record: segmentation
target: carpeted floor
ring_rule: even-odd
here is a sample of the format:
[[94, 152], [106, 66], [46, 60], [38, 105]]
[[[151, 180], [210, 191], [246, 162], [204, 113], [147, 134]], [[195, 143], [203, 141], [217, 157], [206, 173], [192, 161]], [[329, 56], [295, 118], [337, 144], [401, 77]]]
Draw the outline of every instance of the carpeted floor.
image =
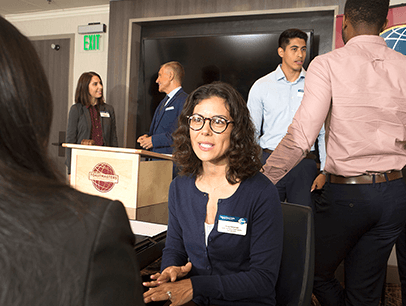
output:
[[[394, 306], [402, 306], [401, 297], [401, 292], [400, 285], [396, 284], [387, 284], [386, 287], [385, 304], [380, 303], [382, 304], [379, 305]], [[315, 297], [313, 295], [311, 306], [320, 306], [320, 305]]]
[[400, 285], [396, 284], [387, 284], [386, 290], [385, 301], [385, 305], [390, 306], [402, 306], [401, 296], [401, 292]]

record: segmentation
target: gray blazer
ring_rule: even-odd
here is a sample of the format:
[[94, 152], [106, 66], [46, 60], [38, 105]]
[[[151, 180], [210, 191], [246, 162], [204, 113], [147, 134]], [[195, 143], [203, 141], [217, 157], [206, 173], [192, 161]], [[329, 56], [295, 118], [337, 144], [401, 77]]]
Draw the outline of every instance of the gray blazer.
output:
[[[66, 139], [66, 143], [80, 144], [83, 139], [90, 139], [91, 135], [91, 119], [89, 110], [83, 105], [79, 103], [75, 103], [71, 108], [69, 113], [68, 124]], [[110, 117], [101, 117], [102, 132], [103, 140], [105, 146], [117, 147], [118, 145], [115, 116], [113, 105], [104, 104], [99, 106], [100, 110], [108, 113]], [[71, 174], [71, 149], [67, 149], [67, 157], [65, 163], [68, 168], [68, 174]]]

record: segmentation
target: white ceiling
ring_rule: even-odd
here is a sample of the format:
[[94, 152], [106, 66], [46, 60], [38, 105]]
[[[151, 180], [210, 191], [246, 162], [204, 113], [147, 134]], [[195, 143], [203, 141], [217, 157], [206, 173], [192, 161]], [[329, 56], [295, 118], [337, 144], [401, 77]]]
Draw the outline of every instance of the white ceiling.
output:
[[51, 10], [55, 10], [68, 9], [72, 8], [93, 6], [104, 5], [109, 4], [110, 0], [50, 0], [52, 1], [46, 0], [0, 0], [0, 15], [4, 16], [10, 14], [33, 13]]

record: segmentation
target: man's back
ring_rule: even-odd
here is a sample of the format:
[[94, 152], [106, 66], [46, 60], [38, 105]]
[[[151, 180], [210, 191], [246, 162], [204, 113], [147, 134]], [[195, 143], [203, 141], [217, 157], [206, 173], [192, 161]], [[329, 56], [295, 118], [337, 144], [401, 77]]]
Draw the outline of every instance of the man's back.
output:
[[[342, 30], [345, 46], [330, 53], [318, 57], [311, 63], [307, 72], [304, 98], [286, 135], [264, 166], [264, 173], [276, 184], [301, 158], [317, 135], [318, 130], [325, 121], [327, 152], [326, 166], [327, 178], [323, 196], [316, 207], [315, 220], [315, 274], [313, 286], [313, 292], [321, 305], [378, 305], [381, 297], [381, 289], [384, 284], [387, 261], [398, 236], [404, 227], [406, 216], [406, 186], [400, 170], [406, 165], [405, 129], [404, 125], [406, 117], [406, 82], [404, 74], [406, 70], [406, 58], [401, 54], [390, 50], [379, 34], [385, 29], [390, 0], [346, 0]], [[345, 260], [345, 290], [335, 276], [335, 270]]]
[[[309, 68], [306, 81], [304, 98], [302, 102], [304, 109], [299, 110], [295, 119], [305, 125], [307, 113], [311, 112], [319, 114], [320, 118], [327, 116], [326, 135], [327, 152], [326, 171], [343, 176], [359, 175], [368, 171], [379, 172], [397, 168], [405, 162], [404, 146], [406, 142], [406, 134], [403, 126], [406, 121], [406, 79], [404, 75], [406, 68], [406, 57], [399, 53], [387, 47], [383, 39], [373, 35], [362, 35], [352, 38], [344, 47], [322, 56], [316, 58]], [[332, 96], [331, 107], [329, 101]]]

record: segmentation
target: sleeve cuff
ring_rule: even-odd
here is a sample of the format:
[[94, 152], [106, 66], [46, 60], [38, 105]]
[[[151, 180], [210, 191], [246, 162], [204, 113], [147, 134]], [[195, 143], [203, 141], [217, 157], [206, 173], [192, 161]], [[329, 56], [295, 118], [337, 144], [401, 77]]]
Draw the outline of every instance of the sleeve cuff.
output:
[[212, 275], [201, 275], [197, 276], [193, 276], [190, 278], [192, 283], [193, 291], [193, 298], [198, 297], [196, 296], [213, 297], [218, 297], [218, 293], [221, 289], [220, 287], [221, 285], [218, 278]]

